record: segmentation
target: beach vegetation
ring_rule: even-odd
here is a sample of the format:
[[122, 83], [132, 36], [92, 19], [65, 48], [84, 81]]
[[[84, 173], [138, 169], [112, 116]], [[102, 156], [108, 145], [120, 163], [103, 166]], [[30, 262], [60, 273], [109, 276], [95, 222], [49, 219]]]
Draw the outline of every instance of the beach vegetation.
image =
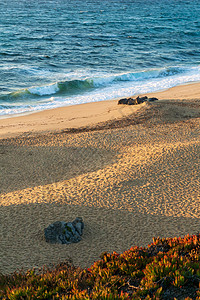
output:
[[101, 254], [100, 259], [93, 264], [90, 268], [82, 269], [74, 266], [69, 262], [64, 262], [51, 269], [46, 267], [39, 270], [33, 269], [26, 272], [22, 270], [9, 275], [0, 274], [0, 299], [75, 299], [103, 299], [107, 300], [118, 299], [126, 300], [130, 299], [139, 300], [161, 299], [165, 300], [176, 299], [182, 299], [189, 300], [193, 299], [200, 300], [200, 234], [196, 235], [188, 235], [184, 237], [174, 238], [154, 238], [153, 243], [144, 248], [135, 246], [120, 254], [115, 252], [111, 253], [105, 252]]

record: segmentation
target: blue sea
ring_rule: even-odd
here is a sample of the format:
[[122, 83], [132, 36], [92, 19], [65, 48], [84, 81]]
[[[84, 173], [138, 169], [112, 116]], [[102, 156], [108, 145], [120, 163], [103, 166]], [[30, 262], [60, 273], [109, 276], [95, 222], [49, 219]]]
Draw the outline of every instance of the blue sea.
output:
[[0, 117], [11, 116], [18, 114], [38, 111], [58, 107], [140, 94], [166, 89], [177, 85], [200, 80], [200, 2], [195, 0], [56, 0], [0, 0]]

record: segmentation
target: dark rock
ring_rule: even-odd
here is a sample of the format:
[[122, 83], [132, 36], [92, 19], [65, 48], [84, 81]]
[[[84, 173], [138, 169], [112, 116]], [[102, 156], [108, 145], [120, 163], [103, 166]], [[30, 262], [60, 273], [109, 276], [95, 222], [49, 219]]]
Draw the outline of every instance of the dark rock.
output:
[[128, 103], [126, 104], [131, 105], [137, 105], [138, 104], [137, 99], [129, 98], [128, 101]]
[[82, 218], [77, 217], [72, 223], [72, 224], [76, 230], [79, 234], [81, 237], [84, 228], [84, 224], [82, 220]]
[[80, 241], [83, 232], [84, 224], [81, 217], [80, 219], [79, 217], [72, 222], [57, 221], [52, 224], [49, 225], [44, 231], [46, 242], [53, 243], [68, 244], [72, 243], [76, 243]]
[[138, 96], [136, 99], [138, 103], [139, 104], [140, 104], [148, 100], [148, 97], [147, 96], [141, 97]]
[[158, 99], [154, 97], [150, 98], [148, 98], [149, 103], [150, 102], [157, 101]]
[[118, 102], [118, 104], [128, 104], [128, 98], [122, 98], [124, 99], [120, 99]]
[[154, 97], [150, 98], [146, 97], [148, 96], [144, 96], [142, 97], [138, 96], [136, 99], [130, 98], [123, 98], [118, 101], [118, 104], [134, 105], [136, 105], [141, 104], [146, 101], [152, 102], [158, 100], [158, 99]]

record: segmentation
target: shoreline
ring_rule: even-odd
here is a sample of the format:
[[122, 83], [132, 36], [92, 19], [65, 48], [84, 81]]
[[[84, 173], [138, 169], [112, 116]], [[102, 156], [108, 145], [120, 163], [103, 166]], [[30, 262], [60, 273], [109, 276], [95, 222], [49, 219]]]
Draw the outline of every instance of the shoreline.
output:
[[[199, 232], [200, 224], [200, 199], [199, 195], [200, 185], [199, 167], [200, 161], [200, 84], [179, 87], [153, 94], [162, 100], [134, 106], [117, 105], [117, 100], [87, 104], [33, 114], [25, 117], [7, 119], [8, 124], [0, 122], [1, 135], [0, 152], [0, 215], [1, 221], [0, 234], [1, 240], [0, 255], [1, 259], [0, 272], [8, 274], [20, 269], [40, 268], [44, 265], [49, 266], [70, 259], [79, 267], [90, 267], [104, 251], [121, 253], [133, 246], [146, 246], [151, 243], [153, 237], [169, 237], [182, 236]], [[44, 240], [44, 228], [56, 221], [72, 221], [77, 217], [82, 217], [85, 225], [82, 238], [79, 243], [67, 245], [49, 244]]]
[[[32, 134], [54, 132], [64, 130], [64, 129], [75, 128], [94, 125], [102, 122], [114, 120], [129, 116], [141, 108], [141, 105], [137, 106], [118, 106], [117, 104], [118, 98], [113, 100], [108, 100], [61, 107], [37, 112], [29, 113], [25, 115], [15, 116], [0, 119], [0, 139], [4, 138], [13, 137], [24, 134]], [[190, 83], [174, 87], [169, 89], [148, 94], [143, 94], [150, 97], [154, 96], [161, 100], [199, 99], [200, 91], [200, 82], [196, 83]]]
[[181, 89], [185, 86], [192, 85], [200, 84], [200, 81], [195, 81], [197, 82], [187, 82], [180, 85], [175, 86], [170, 88], [158, 90], [157, 91], [144, 94], [143, 93], [130, 96], [124, 96], [120, 98], [116, 98], [105, 100], [98, 101], [94, 102], [90, 102], [78, 104], [62, 106], [47, 109], [43, 110], [33, 111], [16, 114], [6, 115], [0, 116], [0, 120], [13, 118], [20, 117], [28, 116], [28, 115], [40, 113], [44, 111], [49, 110], [61, 109], [65, 107], [77, 106], [85, 104], [90, 104], [99, 102], [103, 102], [119, 100], [119, 99], [127, 97], [135, 97], [145, 95], [153, 96], [155, 94], [162, 94], [169, 91], [170, 90], [175, 88], [175, 89], [180, 87]]

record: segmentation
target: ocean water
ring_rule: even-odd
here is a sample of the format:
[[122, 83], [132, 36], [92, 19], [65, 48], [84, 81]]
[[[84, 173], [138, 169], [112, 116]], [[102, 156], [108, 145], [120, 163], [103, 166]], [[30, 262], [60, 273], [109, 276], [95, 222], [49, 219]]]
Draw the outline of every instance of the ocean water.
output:
[[156, 91], [189, 82], [200, 81], [200, 8], [199, 1], [193, 0], [71, 0], [5, 0], [0, 2], [0, 117], [11, 116], [17, 114], [64, 106], [109, 99]]

